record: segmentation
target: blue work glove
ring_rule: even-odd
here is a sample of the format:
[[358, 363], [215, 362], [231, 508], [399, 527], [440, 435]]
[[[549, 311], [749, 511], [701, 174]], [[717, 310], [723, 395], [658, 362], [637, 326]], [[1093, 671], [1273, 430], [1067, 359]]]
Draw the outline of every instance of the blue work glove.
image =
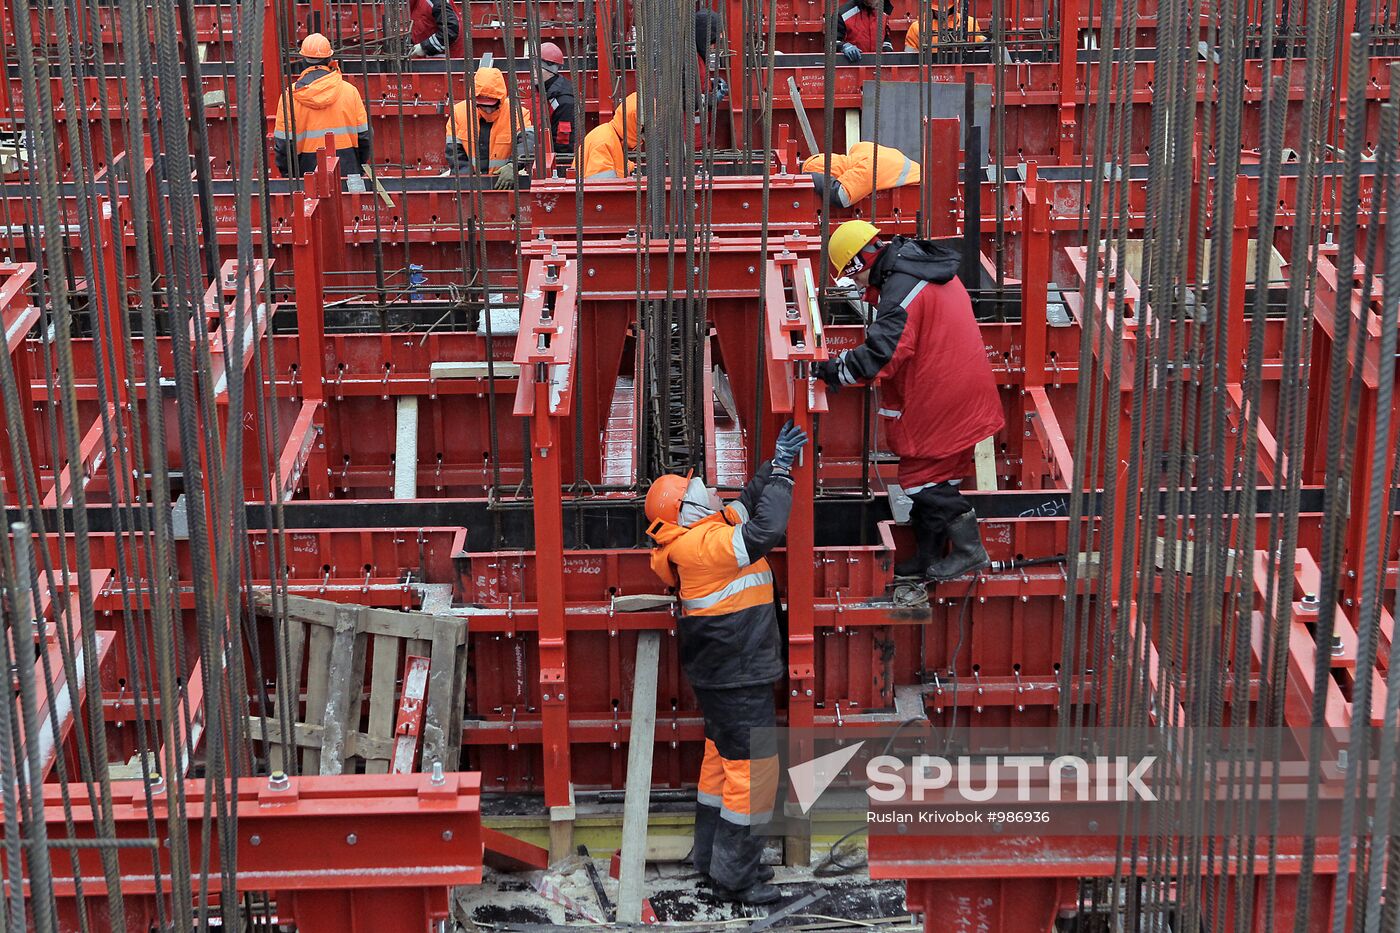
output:
[[860, 49], [853, 44], [848, 42], [843, 44], [841, 51], [851, 63], [859, 63], [862, 57], [862, 53]]
[[714, 88], [713, 92], [715, 105], [729, 98], [729, 89], [726, 81], [720, 77], [716, 77], [714, 81]]
[[772, 460], [774, 468], [786, 472], [790, 470], [799, 452], [808, 442], [808, 435], [790, 420], [782, 427], [775, 444], [775, 451]]

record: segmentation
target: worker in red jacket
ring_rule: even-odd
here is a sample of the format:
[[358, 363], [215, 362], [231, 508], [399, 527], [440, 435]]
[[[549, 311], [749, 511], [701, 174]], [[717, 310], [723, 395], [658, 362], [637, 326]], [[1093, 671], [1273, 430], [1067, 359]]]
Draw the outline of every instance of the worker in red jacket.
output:
[[410, 25], [410, 57], [416, 58], [441, 56], [448, 51], [453, 59], [463, 58], [464, 50], [460, 19], [450, 0], [409, 0]]
[[540, 46], [538, 56], [542, 84], [541, 88], [543, 99], [548, 108], [548, 120], [553, 151], [557, 154], [573, 154], [577, 143], [576, 122], [576, 92], [571, 80], [562, 73], [565, 67], [565, 57], [562, 49], [554, 42], [543, 42]]
[[883, 17], [876, 11], [879, 0], [847, 0], [838, 11], [836, 26], [836, 46], [851, 63], [861, 62], [863, 53], [872, 53], [879, 49], [888, 52], [893, 50], [889, 26], [889, 17], [893, 10], [892, 0], [884, 0]]
[[790, 512], [794, 481], [789, 472], [808, 439], [804, 431], [789, 422], [778, 435], [772, 460], [762, 465], [734, 503], [725, 506], [702, 479], [667, 474], [651, 483], [644, 505], [653, 541], [651, 568], [668, 586], [678, 588], [681, 613], [677, 626], [680, 660], [704, 717], [705, 751], [698, 782], [693, 864], [722, 897], [746, 904], [770, 904], [782, 896], [770, 882], [774, 873], [760, 864], [764, 838], [753, 829], [770, 821], [778, 778], [773, 685], [785, 675], [772, 572], [765, 556], [783, 540]]
[[899, 459], [898, 482], [913, 501], [911, 520], [918, 544], [916, 558], [895, 565], [896, 576], [942, 582], [983, 568], [990, 562], [980, 538], [975, 511], [957, 487], [973, 470], [974, 446], [1004, 427], [1004, 414], [984, 343], [966, 290], [957, 276], [960, 252], [948, 243], [895, 236], [887, 242], [879, 240], [879, 230], [864, 220], [843, 223], [831, 236], [829, 254], [833, 271], [866, 289], [865, 300], [878, 308], [862, 345], [814, 365], [815, 374], [834, 388], [881, 379], [880, 415], [888, 419], [887, 439]]

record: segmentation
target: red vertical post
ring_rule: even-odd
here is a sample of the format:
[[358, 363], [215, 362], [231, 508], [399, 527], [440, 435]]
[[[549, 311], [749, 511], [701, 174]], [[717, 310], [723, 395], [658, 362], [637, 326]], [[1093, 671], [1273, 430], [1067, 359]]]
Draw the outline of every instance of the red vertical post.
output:
[[[613, 50], [612, 27], [614, 4], [618, 0], [598, 0], [595, 6], [596, 86], [595, 95], [600, 107], [599, 122], [610, 120], [613, 111], [612, 102], [612, 56]], [[623, 38], [619, 36], [618, 43], [622, 42]], [[584, 118], [580, 114], [579, 121]]]
[[931, 118], [926, 120], [922, 169], [922, 187], [930, 196], [920, 200], [927, 203], [929, 214], [924, 223], [931, 238], [948, 237], [956, 234], [959, 214], [957, 193], [959, 189], [961, 164], [960, 122], [959, 118]]
[[323, 273], [320, 251], [320, 237], [316, 215], [320, 202], [301, 191], [292, 192], [293, 258], [297, 276], [296, 305], [298, 336], [298, 359], [301, 375], [303, 400], [323, 401], [324, 364], [323, 345], [324, 311]]
[[278, 19], [276, 10], [279, 0], [270, 0], [265, 4], [263, 42], [264, 83], [263, 87], [266, 118], [269, 122], [269, 128], [276, 115], [279, 97], [282, 92], [284, 83], [282, 69], [282, 49], [280, 37], [278, 33]]
[[[1247, 284], [1249, 272], [1248, 251], [1250, 216], [1247, 185], [1237, 183], [1231, 242], [1231, 274], [1229, 285], [1227, 312], [1227, 342], [1226, 361], [1227, 383], [1237, 385], [1242, 383], [1246, 340], [1245, 329], [1245, 305]], [[1268, 248], [1262, 242], [1259, 248]]]
[[1075, 139], [1077, 131], [1076, 110], [1077, 106], [1078, 60], [1079, 11], [1082, 0], [1063, 0], [1060, 20], [1059, 69], [1060, 119], [1056, 150], [1057, 161], [1061, 164], [1071, 164], [1075, 155]]
[[1024, 369], [1023, 387], [1044, 387], [1046, 381], [1047, 363], [1046, 357], [1048, 284], [1051, 277], [1051, 247], [1049, 223], [1049, 203], [1051, 196], [1049, 185], [1038, 180], [1036, 163], [1030, 162], [1022, 189], [1022, 322]]
[[514, 408], [515, 415], [530, 418], [531, 456], [534, 498], [535, 572], [544, 790], [551, 821], [550, 848], [552, 859], [571, 852], [574, 809], [571, 762], [562, 500], [562, 425], [573, 409], [578, 361], [577, 312], [574, 292], [563, 285], [574, 281], [573, 262], [549, 258], [530, 261], [521, 312], [521, 320], [513, 361], [522, 368]]

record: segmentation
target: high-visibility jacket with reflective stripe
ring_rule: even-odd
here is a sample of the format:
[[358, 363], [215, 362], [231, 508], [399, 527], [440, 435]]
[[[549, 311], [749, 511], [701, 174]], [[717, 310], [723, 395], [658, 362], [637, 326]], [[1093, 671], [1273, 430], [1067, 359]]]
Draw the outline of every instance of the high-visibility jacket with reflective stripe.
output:
[[[846, 43], [851, 43], [864, 52], [875, 52], [882, 43], [891, 41], [889, 19], [893, 11], [893, 4], [888, 0], [884, 3], [884, 14], [881, 18], [874, 9], [868, 9], [857, 0], [848, 0], [839, 9], [836, 15], [835, 33], [837, 48]], [[883, 34], [878, 30], [883, 24]]]
[[[875, 190], [885, 190], [906, 185], [918, 184], [921, 180], [920, 165], [897, 149], [885, 146], [878, 146], [878, 161], [875, 156], [877, 148], [873, 142], [863, 141], [855, 144], [847, 155], [832, 154], [830, 178], [840, 184], [840, 190], [836, 192], [833, 201], [847, 207], [866, 198]], [[822, 173], [825, 169], [825, 154], [817, 154], [805, 161], [801, 169], [805, 173]], [[871, 183], [875, 172], [878, 172], [878, 184]]]
[[[628, 96], [623, 106], [615, 111], [610, 122], [596, 127], [585, 136], [581, 155], [582, 165], [581, 171], [584, 178], [621, 178], [630, 175], [635, 165], [627, 159], [626, 150], [638, 148], [639, 126], [636, 93]], [[622, 145], [625, 138], [626, 148]]]
[[651, 533], [657, 544], [652, 555], [652, 567], [667, 583], [678, 586], [682, 614], [678, 627], [681, 663], [693, 687], [719, 689], [770, 684], [783, 676], [772, 570], [763, 555], [782, 538], [790, 508], [792, 481], [786, 473], [771, 473], [764, 469], [755, 476], [737, 502], [689, 527], [665, 523]]
[[[461, 101], [455, 105], [452, 119], [446, 126], [446, 140], [449, 151], [460, 145], [473, 163], [479, 147], [480, 125], [483, 121], [479, 119], [474, 101]], [[507, 99], [502, 101], [496, 120], [490, 124], [489, 147], [489, 169], [494, 170], [514, 159], [524, 158], [525, 152], [516, 152], [517, 132], [511, 118], [510, 103]], [[520, 112], [524, 129], [531, 127], [532, 123], [528, 108], [522, 107]]]
[[281, 96], [274, 124], [273, 139], [278, 162], [287, 173], [291, 151], [299, 154], [299, 170], [304, 173], [314, 166], [314, 153], [324, 147], [324, 139], [328, 133], [333, 136], [335, 149], [342, 160], [342, 174], [358, 174], [370, 158], [370, 131], [366, 109], [359, 91], [344, 78], [338, 67], [333, 64], [309, 67], [299, 75], [291, 90], [289, 111], [287, 93]]
[[[969, 14], [965, 18], [963, 35], [957, 35], [957, 13], [951, 10], [944, 13], [941, 28], [942, 32], [960, 41], [982, 43], [986, 42], [986, 36], [980, 32], [976, 18]], [[910, 51], [919, 50], [920, 28], [917, 16], [907, 30], [905, 40], [905, 50]], [[931, 30], [928, 43], [931, 49], [937, 49], [939, 44], [939, 28]]]

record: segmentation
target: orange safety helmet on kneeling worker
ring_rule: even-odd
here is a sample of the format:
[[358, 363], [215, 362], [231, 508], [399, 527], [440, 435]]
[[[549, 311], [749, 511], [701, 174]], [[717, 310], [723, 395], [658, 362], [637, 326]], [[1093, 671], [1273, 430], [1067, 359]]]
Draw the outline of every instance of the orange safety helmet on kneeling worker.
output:
[[689, 478], [676, 474], [668, 474], [659, 477], [652, 482], [648, 490], [645, 501], [645, 512], [649, 525], [654, 524], [658, 521], [674, 524], [678, 523], [680, 510], [689, 482]]

